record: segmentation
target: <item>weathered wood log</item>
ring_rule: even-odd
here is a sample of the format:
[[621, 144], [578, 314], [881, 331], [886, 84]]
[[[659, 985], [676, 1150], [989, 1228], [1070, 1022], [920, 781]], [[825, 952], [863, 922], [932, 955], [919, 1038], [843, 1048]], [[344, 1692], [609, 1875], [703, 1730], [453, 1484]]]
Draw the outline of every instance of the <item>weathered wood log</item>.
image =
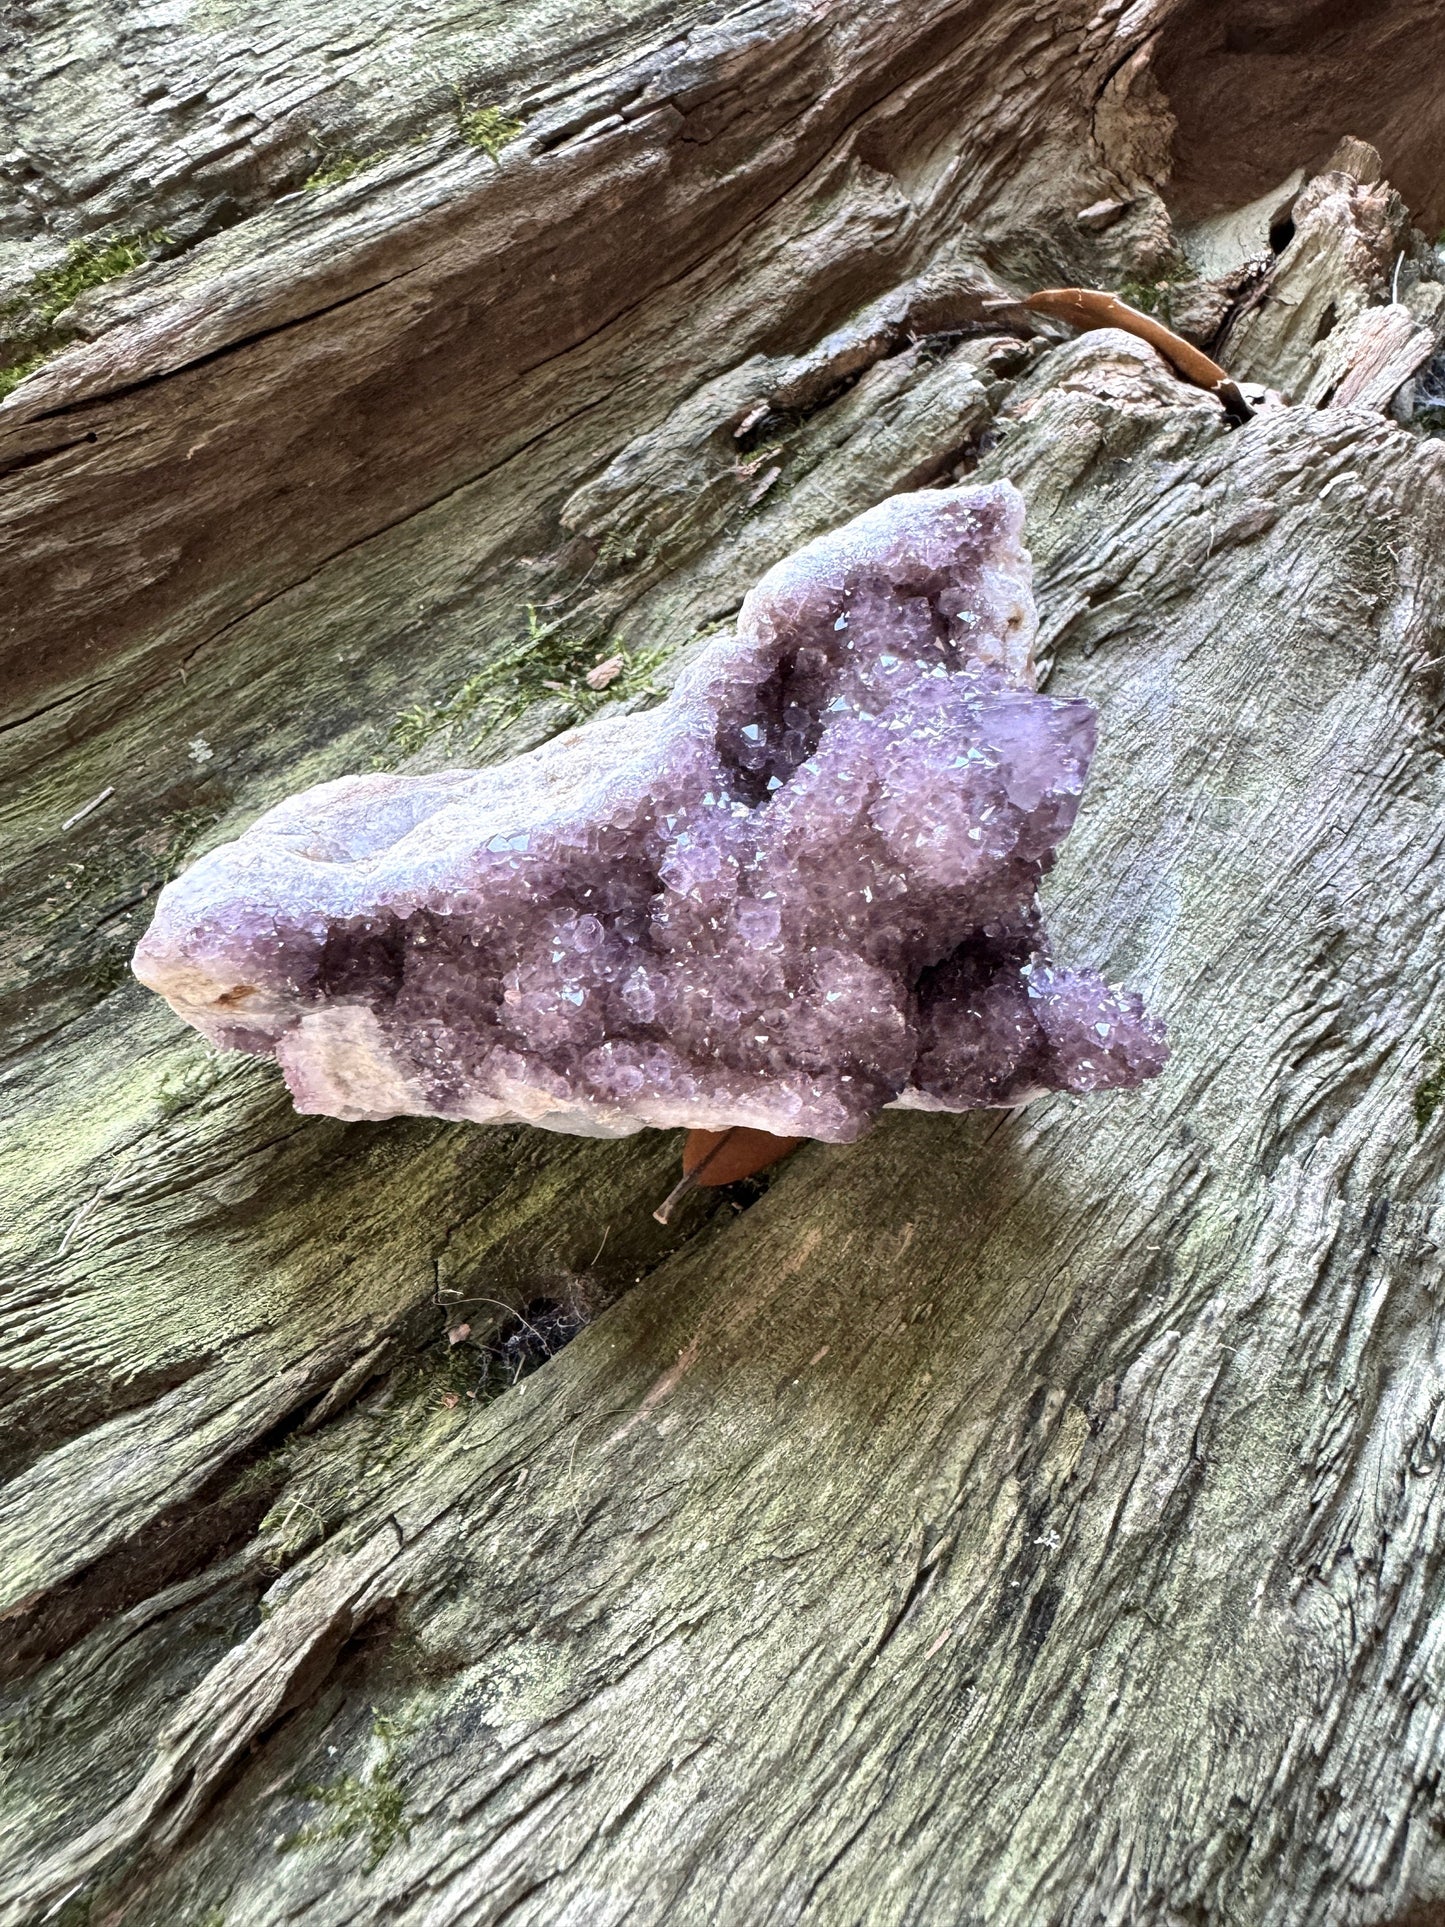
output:
[[[996, 302], [1047, 286], [1181, 286], [1188, 236], [1300, 175], [1315, 200], [1379, 201], [1399, 257], [1340, 293], [1361, 316], [1430, 318], [1440, 269], [1382, 183], [1429, 213], [1422, 81], [1441, 26], [1423, 5], [1329, 29], [1306, 6], [1076, 10], [993, 0], [556, 10], [219, 14], [147, 32], [100, 0], [80, 0], [17, 38], [19, 145], [3, 226], [11, 391], [0, 409], [5, 526], [3, 1243], [0, 1629], [4, 1923], [549, 1922], [1428, 1923], [1445, 1907], [1440, 1316], [1445, 1063], [1440, 1014], [1445, 445], [1387, 418], [1388, 395], [1266, 408], [1240, 429], [1137, 339], [1107, 331], [1067, 342], [1002, 326]], [[160, 881], [302, 783], [378, 762], [433, 766], [507, 754], [609, 701], [641, 706], [771, 561], [888, 492], [970, 473], [1011, 477], [1028, 496], [1049, 685], [1099, 704], [1100, 758], [1048, 906], [1062, 949], [1136, 982], [1172, 1023], [1174, 1062], [1144, 1094], [972, 1119], [893, 1115], [852, 1148], [809, 1147], [732, 1195], [700, 1190], [661, 1228], [679, 1137], [597, 1143], [413, 1121], [347, 1127], [294, 1115], [271, 1070], [210, 1055], [124, 972]], [[1287, 392], [1316, 347], [1267, 308], [1322, 250], [1304, 220], [1255, 275], [1224, 221], [1206, 265], [1258, 381]], [[1217, 27], [1241, 119], [1303, 45], [1325, 137], [1211, 157], [1207, 54]], [[1325, 168], [1341, 132], [1380, 147], [1380, 179]]]

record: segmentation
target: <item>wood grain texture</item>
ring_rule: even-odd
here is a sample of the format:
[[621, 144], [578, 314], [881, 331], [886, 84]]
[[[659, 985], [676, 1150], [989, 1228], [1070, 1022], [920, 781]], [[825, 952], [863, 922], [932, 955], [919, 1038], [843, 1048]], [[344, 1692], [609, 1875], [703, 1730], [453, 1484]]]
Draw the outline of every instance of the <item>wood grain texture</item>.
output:
[[[575, 1922], [1402, 1927], [1444, 1904], [1441, 1554], [1441, 850], [1445, 830], [1439, 711], [1445, 450], [1355, 406], [1267, 411], [1239, 431], [1139, 341], [1107, 330], [1054, 347], [998, 331], [997, 296], [1155, 267], [1158, 196], [1123, 166], [1123, 68], [1147, 42], [1147, 20], [938, 0], [924, 8], [806, 5], [559, 15], [534, 85], [552, 122], [491, 162], [443, 132], [339, 186], [281, 197], [237, 161], [235, 222], [202, 234], [211, 186], [166, 110], [142, 155], [199, 240], [87, 298], [90, 331], [0, 406], [8, 588], [0, 871], [6, 899], [0, 1338], [7, 1482], [0, 1486], [0, 1922], [122, 1927]], [[295, 787], [378, 759], [424, 767], [508, 753], [566, 724], [587, 694], [549, 693], [490, 735], [464, 694], [483, 665], [530, 635], [528, 612], [666, 678], [780, 555], [891, 491], [969, 473], [1011, 476], [1028, 497], [1048, 687], [1098, 703], [1102, 743], [1084, 810], [1048, 892], [1060, 952], [1139, 985], [1171, 1021], [1175, 1060], [1146, 1093], [969, 1119], [891, 1115], [856, 1147], [807, 1147], [746, 1192], [695, 1196], [665, 1231], [650, 1214], [677, 1172], [678, 1135], [604, 1144], [419, 1122], [350, 1127], [295, 1116], [268, 1068], [212, 1057], [118, 970], [164, 874]], [[121, 68], [141, 97], [165, 63], [207, 79], [194, 137], [211, 154], [237, 91], [280, 133], [348, 31], [358, 42], [346, 140], [381, 142], [415, 110], [397, 21], [314, 13], [288, 61], [238, 9], [174, 40], [133, 30]], [[128, 223], [142, 149], [105, 184], [90, 123], [6, 217]], [[80, 9], [27, 35], [38, 113], [63, 80]], [[496, 53], [499, 104], [523, 112], [533, 37]], [[1124, 188], [1139, 214], [1092, 235], [1072, 215]]]

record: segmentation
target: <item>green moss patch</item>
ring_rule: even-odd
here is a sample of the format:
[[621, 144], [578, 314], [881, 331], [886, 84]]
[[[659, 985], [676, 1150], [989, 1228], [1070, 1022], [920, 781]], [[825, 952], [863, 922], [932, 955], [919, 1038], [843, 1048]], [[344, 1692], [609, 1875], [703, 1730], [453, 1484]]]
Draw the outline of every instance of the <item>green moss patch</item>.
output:
[[14, 359], [0, 369], [0, 401], [72, 337], [60, 320], [82, 295], [143, 265], [170, 238], [158, 230], [72, 241], [63, 262], [34, 276], [27, 288], [0, 307], [0, 338]]
[[[404, 709], [392, 723], [376, 766], [390, 769], [440, 738], [471, 751], [517, 722], [536, 704], [551, 707], [560, 729], [585, 719], [609, 700], [662, 694], [653, 681], [667, 652], [663, 648], [633, 653], [602, 639], [569, 634], [561, 623], [544, 623], [529, 604], [525, 636], [499, 650], [444, 700]], [[590, 686], [587, 677], [609, 671], [600, 687]]]
[[341, 154], [332, 157], [323, 156], [316, 170], [303, 183], [303, 190], [323, 190], [348, 181], [377, 164], [381, 156], [361, 157], [350, 154]]
[[1152, 280], [1128, 279], [1120, 283], [1113, 291], [1121, 300], [1142, 313], [1153, 316], [1171, 326], [1172, 296], [1176, 288], [1195, 279], [1194, 271], [1187, 262], [1180, 260], [1169, 264]]
[[37, 353], [0, 369], [0, 400], [4, 399], [25, 379], [39, 367], [47, 357], [43, 354]]
[[368, 1848], [368, 1870], [375, 1867], [393, 1845], [409, 1837], [411, 1822], [406, 1813], [404, 1789], [395, 1774], [394, 1755], [404, 1732], [400, 1722], [378, 1716], [373, 1727], [374, 1758], [360, 1774], [347, 1774], [327, 1785], [312, 1784], [298, 1789], [300, 1797], [321, 1807], [324, 1815], [285, 1839], [281, 1851], [291, 1851], [322, 1843], [365, 1837]]
[[458, 130], [466, 143], [486, 153], [494, 162], [498, 160], [502, 149], [522, 133], [525, 124], [495, 105], [472, 106], [459, 94], [458, 99]]
[[1438, 1044], [1432, 1048], [1427, 1060], [1426, 1073], [1414, 1091], [1413, 1108], [1418, 1132], [1423, 1133], [1445, 1100], [1445, 1048]]
[[118, 236], [109, 240], [77, 240], [70, 245], [65, 262], [34, 277], [29, 294], [19, 299], [32, 305], [40, 324], [48, 326], [83, 294], [144, 264], [167, 237], [157, 231]]

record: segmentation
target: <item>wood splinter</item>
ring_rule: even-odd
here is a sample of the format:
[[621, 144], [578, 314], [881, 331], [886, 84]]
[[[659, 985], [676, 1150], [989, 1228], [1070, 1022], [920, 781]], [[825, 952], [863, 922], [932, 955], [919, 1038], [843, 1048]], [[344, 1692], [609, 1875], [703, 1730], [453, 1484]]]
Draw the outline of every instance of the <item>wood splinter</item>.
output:
[[1083, 331], [1115, 327], [1144, 340], [1165, 358], [1183, 378], [1215, 394], [1232, 420], [1242, 424], [1252, 418], [1252, 411], [1232, 376], [1206, 354], [1161, 323], [1107, 292], [1078, 288], [1044, 289], [1023, 299], [1019, 305], [1034, 313], [1057, 319]]
[[694, 1129], [688, 1133], [683, 1152], [683, 1177], [652, 1215], [659, 1223], [667, 1224], [677, 1204], [695, 1188], [722, 1186], [755, 1174], [792, 1154], [806, 1140], [801, 1137], [780, 1137], [752, 1127], [736, 1126], [721, 1132]]

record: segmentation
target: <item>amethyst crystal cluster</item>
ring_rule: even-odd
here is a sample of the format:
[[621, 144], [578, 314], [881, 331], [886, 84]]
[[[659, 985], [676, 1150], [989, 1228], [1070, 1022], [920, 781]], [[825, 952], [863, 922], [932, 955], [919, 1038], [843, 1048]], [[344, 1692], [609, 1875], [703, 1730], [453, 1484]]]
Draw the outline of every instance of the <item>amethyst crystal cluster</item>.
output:
[[1050, 962], [1035, 893], [1078, 809], [1096, 733], [1091, 707], [1034, 693], [1030, 652], [1034, 628], [1021, 498], [1005, 484], [899, 495], [778, 565], [746, 599], [735, 637], [711, 645], [656, 711], [599, 720], [492, 770], [344, 778], [295, 796], [167, 887], [135, 960], [136, 973], [218, 1046], [275, 1055], [299, 1108], [356, 1120], [417, 1112], [610, 1136], [652, 1126], [756, 1126], [776, 1134], [850, 1141], [888, 1104], [947, 1111], [1016, 1103], [1042, 1091], [1135, 1086], [1162, 1068], [1163, 1033], [1133, 995]]

